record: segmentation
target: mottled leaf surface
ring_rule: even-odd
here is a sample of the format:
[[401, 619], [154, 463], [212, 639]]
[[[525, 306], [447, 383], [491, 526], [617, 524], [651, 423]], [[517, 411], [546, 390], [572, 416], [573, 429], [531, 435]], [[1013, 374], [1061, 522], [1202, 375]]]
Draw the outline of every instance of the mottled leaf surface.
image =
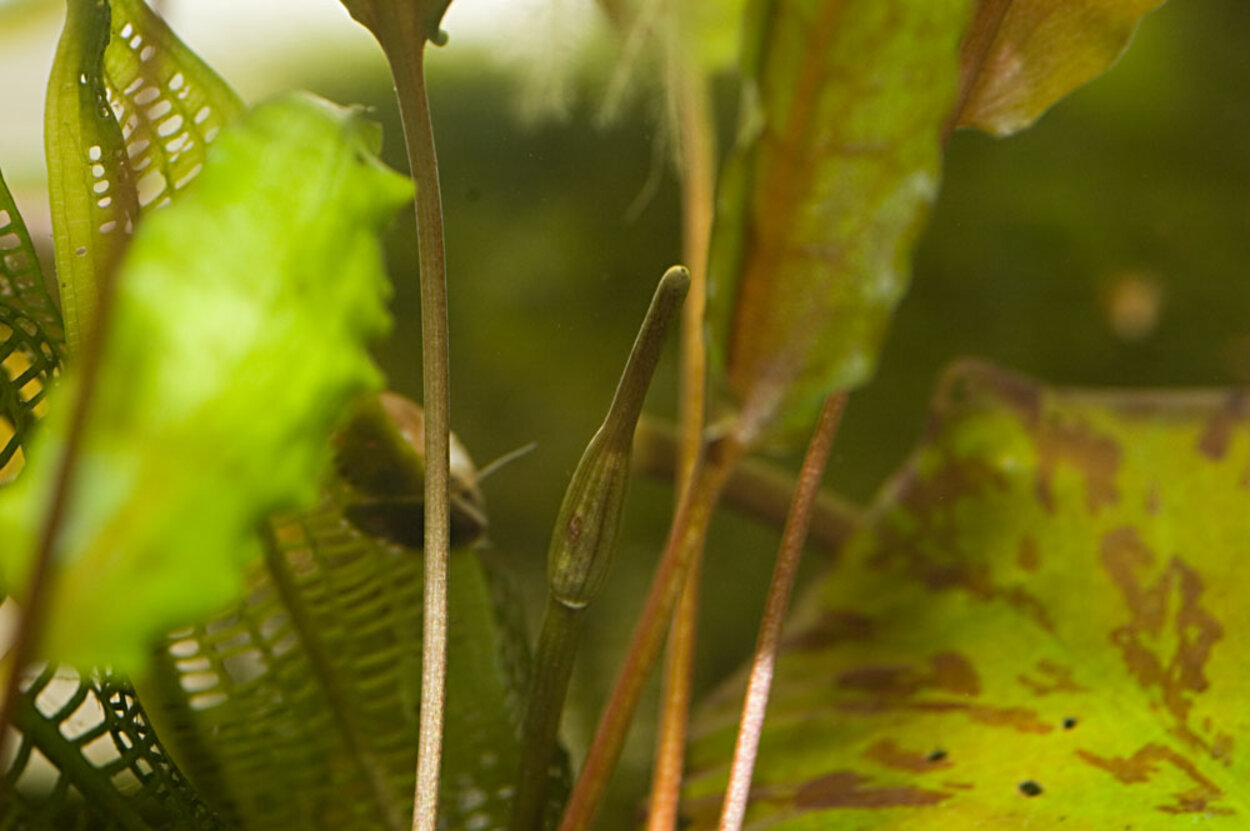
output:
[[832, 391], [860, 385], [870, 377], [889, 316], [907, 287], [912, 247], [938, 189], [941, 128], [956, 95], [959, 43], [972, 4], [966, 0], [800, 0], [757, 3], [747, 31], [745, 116], [739, 146], [721, 183], [710, 270], [710, 302], [731, 390], [738, 400], [748, 434], [777, 425], [804, 430], [814, 421], [819, 403]]
[[981, 0], [977, 15], [966, 36], [962, 51], [963, 102], [955, 126], [972, 126], [1000, 137], [1027, 128], [1058, 100], [1111, 67], [1127, 47], [1142, 16], [1160, 6], [1164, 0]]
[[[1243, 655], [1250, 579], [1250, 410], [1244, 393], [1092, 393], [1057, 390], [975, 363], [952, 370], [937, 397], [927, 438], [875, 504], [869, 526], [850, 543], [843, 562], [811, 591], [788, 628], [756, 774], [748, 824], [752, 828], [823, 829], [1065, 828], [1108, 829], [1243, 828], [1250, 813], [1246, 795], [1249, 680]], [[740, 681], [721, 691], [699, 720], [685, 807], [698, 828], [713, 827], [742, 698]]]
[[[222, 133], [193, 189], [140, 225], [120, 272], [116, 315], [72, 493], [73, 508], [60, 535], [53, 607], [58, 609], [43, 637], [48, 658], [82, 666], [109, 664], [124, 672], [141, 666], [145, 647], [160, 631], [212, 611], [238, 596], [242, 580], [239, 567], [256, 550], [252, 533], [267, 513], [312, 502], [330, 431], [349, 398], [381, 382], [363, 344], [388, 328], [387, 286], [377, 234], [412, 193], [410, 182], [375, 161], [378, 133], [356, 113], [298, 94], [261, 105]], [[0, 496], [0, 559], [5, 587], [19, 596], [65, 435], [72, 388], [50, 401], [48, 426], [28, 453], [34, 464]]]

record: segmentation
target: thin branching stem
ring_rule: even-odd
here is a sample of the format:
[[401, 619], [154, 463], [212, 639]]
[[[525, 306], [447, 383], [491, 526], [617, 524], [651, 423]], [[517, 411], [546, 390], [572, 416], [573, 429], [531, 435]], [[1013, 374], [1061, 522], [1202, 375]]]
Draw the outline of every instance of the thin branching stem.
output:
[[721, 831], [740, 831], [744, 818], [784, 620], [806, 536], [812, 509], [840, 421], [846, 398], [845, 393], [837, 393], [826, 400], [800, 471], [798, 484], [783, 536], [765, 607], [750, 675], [719, 827]]
[[423, 637], [420, 731], [413, 825], [414, 831], [435, 831], [445, 698], [448, 593], [447, 574], [450, 539], [449, 490], [449, 382], [447, 305], [443, 221], [437, 161], [424, 75], [425, 34], [416, 20], [401, 17], [379, 36], [392, 68], [407, 145], [410, 167], [417, 185], [416, 208], [419, 252], [422, 324], [423, 402], [425, 417], [425, 487]]
[[575, 785], [559, 827], [560, 831], [586, 831], [594, 817], [618, 760], [645, 682], [662, 646], [671, 616], [695, 554], [703, 547], [708, 526], [720, 493], [736, 462], [742, 454], [743, 446], [737, 434], [730, 434], [711, 443], [677, 510], [666, 546], [632, 636], [625, 662], [601, 718], [582, 770]]
[[[705, 411], [706, 358], [703, 338], [708, 250], [714, 209], [715, 169], [715, 133], [706, 79], [700, 71], [687, 62], [676, 36], [671, 36], [668, 51], [670, 82], [675, 86], [683, 216], [683, 258], [691, 271], [691, 286], [683, 312], [679, 416], [680, 434], [676, 476], [678, 501], [691, 485], [701, 446]], [[701, 553], [694, 555], [669, 635], [646, 831], [670, 831], [676, 827], [692, 688], [699, 599]]]

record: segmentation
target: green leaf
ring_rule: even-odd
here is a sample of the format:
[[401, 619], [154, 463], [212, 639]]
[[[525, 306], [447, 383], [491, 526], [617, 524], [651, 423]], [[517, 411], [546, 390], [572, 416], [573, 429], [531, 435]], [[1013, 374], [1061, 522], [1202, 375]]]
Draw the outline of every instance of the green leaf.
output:
[[34, 247], [11, 194], [0, 175], [0, 486], [14, 479], [24, 464], [24, 447], [29, 440], [32, 427], [44, 411], [47, 388], [58, 367], [58, 348], [62, 331], [59, 315], [47, 290]]
[[1029, 127], [1052, 105], [1078, 87], [1108, 70], [1126, 49], [1142, 16], [1163, 4], [1163, 0], [982, 0], [976, 17], [967, 34], [962, 51], [962, 82], [965, 98], [955, 126], [972, 126], [997, 136], [1006, 136]]
[[[125, 673], [141, 667], [145, 648], [161, 631], [230, 603], [242, 589], [240, 567], [256, 549], [251, 534], [268, 512], [311, 503], [326, 455], [328, 433], [350, 397], [380, 383], [362, 344], [389, 326], [383, 300], [388, 291], [377, 234], [412, 193], [411, 183], [375, 161], [378, 133], [357, 114], [306, 95], [290, 95], [260, 106], [222, 133], [193, 189], [141, 225], [119, 274], [117, 309], [71, 495], [72, 511], [61, 528], [53, 603], [57, 612], [44, 635], [47, 658], [80, 666], [108, 664]], [[0, 497], [0, 559], [6, 588], [20, 594], [66, 432], [68, 410], [52, 406], [49, 423], [30, 453], [36, 464]], [[60, 401], [72, 400], [72, 390], [58, 391]]]
[[243, 107], [231, 89], [178, 39], [142, 0], [70, 0], [48, 87], [45, 135], [54, 238], [67, 340], [71, 353], [76, 351], [94, 316], [101, 276], [116, 264], [136, 220], [150, 207], [158, 207], [195, 178], [202, 167], [206, 149], [221, 127], [240, 113]]
[[[349, 522], [344, 510], [355, 491], [336, 480], [314, 511], [274, 519], [267, 533], [265, 561], [250, 571], [246, 600], [203, 624], [170, 634], [160, 650], [151, 676], [139, 687], [144, 703], [157, 721], [159, 733], [207, 799], [245, 829], [407, 829], [414, 787], [421, 674], [422, 556], [420, 550], [366, 534]], [[515, 599], [469, 547], [451, 552], [448, 685], [440, 819], [444, 828], [504, 829], [507, 825], [519, 754], [518, 726], [528, 660]], [[372, 449], [368, 467], [421, 475], [423, 463], [389, 443]], [[341, 432], [335, 465], [357, 472], [361, 469], [342, 453], [360, 451], [361, 424]], [[375, 426], [375, 408], [365, 407], [359, 417]], [[409, 449], [421, 447], [421, 434], [408, 434]], [[400, 493], [410, 490], [400, 476]]]
[[[757, 768], [748, 822], [753, 828], [824, 829], [1062, 828], [1083, 831], [1245, 827], [1247, 813], [1245, 741], [1247, 680], [1238, 632], [1246, 625], [1250, 563], [1244, 555], [1250, 532], [1250, 410], [1244, 393], [1059, 391], [984, 365], [966, 364], [950, 372], [937, 398], [927, 438], [874, 505], [871, 524], [850, 544], [841, 564], [810, 593], [788, 628]], [[698, 828], [710, 827], [717, 813], [741, 698], [737, 682], [717, 695], [700, 720], [686, 805]]]
[[743, 134], [720, 189], [710, 268], [710, 310], [746, 435], [779, 427], [783, 433], [806, 430], [828, 393], [862, 384], [871, 375], [889, 317], [907, 287], [912, 247], [938, 189], [941, 129], [956, 92], [959, 41], [971, 4], [965, 0], [800, 0], [756, 3], [757, 17], [745, 28], [759, 39], [747, 47]]
[[69, 350], [76, 353], [95, 316], [100, 276], [117, 265], [139, 210], [132, 172], [126, 161], [125, 141], [110, 107], [102, 68], [105, 50], [110, 38], [111, 11], [106, 0], [68, 0], [65, 24], [51, 70], [45, 113], [45, 143], [49, 183], [49, 195], [61, 301]]

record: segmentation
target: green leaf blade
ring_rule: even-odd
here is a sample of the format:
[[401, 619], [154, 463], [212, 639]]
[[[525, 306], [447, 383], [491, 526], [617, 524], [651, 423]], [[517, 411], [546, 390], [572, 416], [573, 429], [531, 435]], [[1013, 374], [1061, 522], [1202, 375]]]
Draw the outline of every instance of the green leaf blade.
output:
[[[756, 796], [748, 821], [761, 828], [942, 829], [956, 827], [1038, 827], [1168, 829], [1184, 824], [1233, 829], [1244, 825], [1246, 761], [1236, 752], [1247, 732], [1238, 702], [1247, 691], [1236, 632], [1246, 618], [1244, 541], [1250, 531], [1250, 495], [1243, 482], [1250, 456], [1250, 423], [1243, 393], [1101, 393], [1055, 390], [983, 365], [964, 365], [949, 376], [937, 401], [928, 437], [873, 507], [873, 523], [850, 544], [843, 563], [813, 590], [789, 626], [755, 778]], [[716, 697], [702, 720], [687, 803], [700, 828], [714, 820], [740, 698], [731, 686]]]
[[710, 267], [710, 311], [725, 355], [727, 378], [748, 432], [794, 433], [811, 425], [820, 403], [830, 392], [862, 384], [871, 374], [889, 316], [907, 287], [911, 249], [938, 189], [942, 126], [956, 92], [958, 43], [971, 4], [962, 1], [877, 3], [810, 0], [801, 3], [761, 4], [759, 20], [749, 30], [761, 33], [747, 62], [751, 85], [743, 137], [722, 185]]
[[1031, 126], [1048, 108], [1080, 86], [1111, 68], [1128, 46], [1142, 16], [1162, 5], [1165, 0], [993, 0], [981, 3], [963, 48], [965, 98], [955, 126], [974, 127], [1001, 138]]
[[[158, 632], [227, 604], [241, 590], [239, 566], [255, 548], [251, 533], [266, 513], [310, 503], [328, 453], [327, 436], [349, 398], [381, 383], [362, 345], [387, 329], [389, 319], [383, 303], [388, 291], [377, 234], [395, 211], [411, 197], [411, 184], [372, 158], [375, 135], [360, 123], [359, 115], [306, 96], [288, 96], [260, 106], [222, 135], [194, 190], [141, 225], [119, 275], [117, 311], [73, 493], [74, 510], [62, 530], [54, 603], [59, 611], [44, 639], [49, 657], [82, 666], [108, 663], [124, 672], [141, 666], [146, 645]], [[62, 407], [35, 450], [39, 464], [0, 500], [0, 527], [5, 538], [4, 577], [9, 589], [23, 586], [35, 520], [40, 516], [66, 424]]]

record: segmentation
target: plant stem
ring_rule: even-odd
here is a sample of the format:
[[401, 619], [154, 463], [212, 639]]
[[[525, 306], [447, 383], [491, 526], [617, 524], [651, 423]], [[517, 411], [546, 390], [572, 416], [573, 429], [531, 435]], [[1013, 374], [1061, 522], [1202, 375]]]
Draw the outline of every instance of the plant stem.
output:
[[[691, 286], [683, 312], [679, 416], [680, 434], [677, 463], [676, 490], [678, 503], [691, 484], [701, 448], [705, 409], [706, 358], [703, 339], [708, 251], [713, 217], [715, 181], [715, 133], [706, 79], [700, 71], [686, 62], [675, 31], [670, 33], [667, 51], [670, 77], [676, 93], [683, 215], [683, 258], [691, 271]], [[702, 552], [693, 557], [669, 635], [647, 823], [647, 831], [671, 831], [676, 825], [692, 691]]]
[[798, 485], [784, 532], [761, 623], [720, 822], [720, 831], [739, 831], [744, 818], [785, 615], [802, 551], [813, 506], [846, 401], [846, 393], [837, 393], [827, 398], [801, 468]]
[[116, 295], [116, 272], [123, 250], [119, 250], [102, 264], [98, 282], [99, 295], [94, 322], [87, 331], [81, 352], [80, 381], [72, 405], [69, 425], [36, 549], [25, 596], [15, 628], [14, 639], [8, 655], [10, 659], [9, 674], [0, 705], [0, 760], [6, 757], [9, 730], [20, 689], [22, 669], [33, 661], [37, 652], [39, 634], [47, 611], [47, 604], [55, 574], [55, 552], [61, 529], [71, 503], [70, 488], [76, 473], [91, 408], [95, 397], [100, 370], [111, 327]]
[[[793, 475], [768, 463], [749, 459], [741, 462], [736, 466], [723, 492], [721, 503], [779, 528], [783, 527], [793, 496], [795, 481]], [[863, 508], [841, 497], [823, 492], [816, 496], [809, 528], [809, 541], [829, 552], [836, 552], [863, 523]], [[633, 458], [636, 468], [649, 475], [670, 479], [677, 475], [678, 457], [678, 442], [676, 431], [661, 421], [645, 416], [639, 422]]]
[[540, 828], [550, 776], [550, 767], [576, 653], [584, 627], [581, 620], [585, 608], [569, 608], [552, 596], [549, 600], [536, 655], [522, 740], [522, 761], [513, 811], [512, 831], [532, 831]]
[[413, 15], [387, 15], [393, 17], [375, 30], [391, 65], [406, 139], [410, 168], [417, 185], [416, 207], [420, 270], [422, 337], [425, 470], [424, 573], [422, 670], [419, 749], [412, 828], [416, 831], [434, 831], [436, 825], [445, 695], [447, 627], [447, 572], [450, 541], [449, 494], [449, 382], [447, 305], [443, 222], [436, 154], [424, 75], [426, 35]]
[[591, 747], [560, 824], [559, 831], [585, 831], [594, 817], [619, 756], [646, 679], [661, 647], [671, 615], [694, 557], [704, 544], [707, 529], [719, 495], [734, 465], [745, 449], [737, 434], [730, 434], [712, 443], [677, 511], [670, 534], [642, 611], [636, 624], [625, 662], [597, 728]]

